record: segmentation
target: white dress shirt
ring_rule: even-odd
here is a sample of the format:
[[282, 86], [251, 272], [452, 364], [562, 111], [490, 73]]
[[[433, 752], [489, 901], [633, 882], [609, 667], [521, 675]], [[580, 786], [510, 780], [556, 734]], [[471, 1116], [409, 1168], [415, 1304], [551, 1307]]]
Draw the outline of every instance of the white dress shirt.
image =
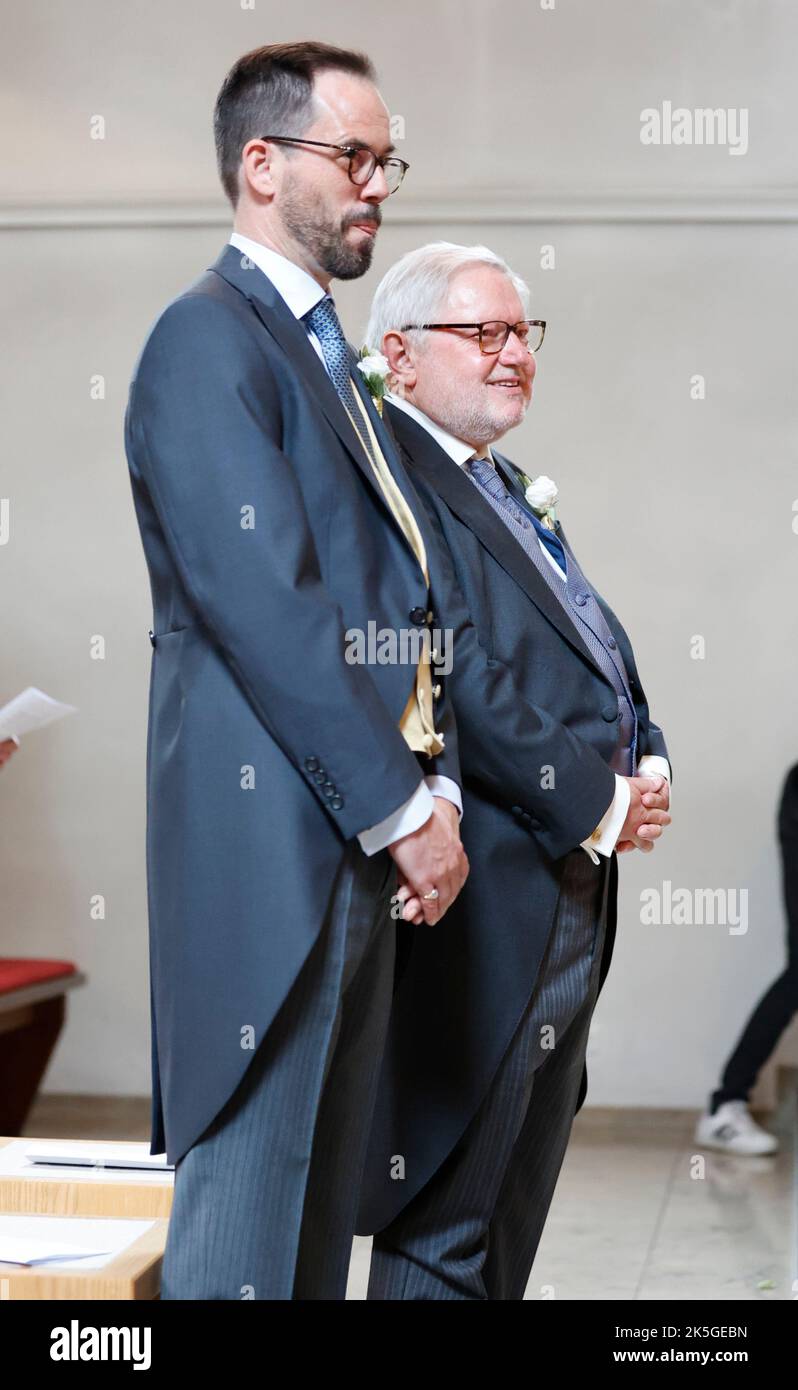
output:
[[[433, 797], [437, 796], [455, 803], [462, 818], [462, 800], [459, 786], [450, 778], [438, 775], [423, 777], [415, 792], [389, 816], [379, 823], [359, 833], [358, 839], [365, 853], [370, 856], [418, 828], [428, 820], [434, 806]], [[269, 279], [290, 310], [299, 322], [327, 293], [307, 271], [279, 253], [234, 231], [228, 240], [254, 263]], [[309, 339], [326, 370], [327, 366], [318, 337], [303, 323]]]
[[[628, 812], [631, 794], [628, 782], [616, 773], [616, 791], [612, 802], [590, 838], [582, 842], [582, 846], [596, 865], [599, 861], [596, 854], [612, 855]], [[476, 454], [473, 446], [456, 438], [412, 403], [387, 391], [387, 397], [393, 405], [406, 412], [427, 430], [441, 447], [467, 474], [474, 481], [465, 466]], [[637, 776], [665, 776], [670, 787], [670, 765], [666, 759], [658, 755], [644, 755], [638, 761]], [[562, 581], [566, 582], [567, 575], [549, 550], [538, 536], [541, 551]], [[495, 467], [488, 447], [485, 457]]]

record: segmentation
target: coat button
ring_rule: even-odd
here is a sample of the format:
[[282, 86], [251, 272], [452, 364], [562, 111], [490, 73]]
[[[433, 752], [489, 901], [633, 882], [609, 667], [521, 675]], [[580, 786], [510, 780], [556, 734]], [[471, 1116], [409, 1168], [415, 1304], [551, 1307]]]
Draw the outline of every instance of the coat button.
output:
[[313, 779], [316, 784], [321, 785], [326, 781], [327, 775], [323, 768], [319, 768], [313, 775]]
[[333, 809], [337, 810], [341, 809], [344, 803], [341, 796], [336, 794], [331, 800], [330, 804]]
[[305, 759], [305, 767], [308, 772], [315, 772], [319, 767], [318, 759], [314, 756], [311, 756]]
[[330, 781], [325, 781], [322, 787], [322, 791], [325, 797], [330, 798], [336, 794], [336, 788]]
[[538, 830], [542, 829], [541, 822], [537, 819], [533, 817], [529, 817], [529, 824], [533, 829]]
[[152, 629], [149, 629], [148, 632], [149, 638], [152, 646], [155, 647], [156, 641], [154, 633]]
[[511, 809], [512, 814], [517, 817], [521, 817], [523, 814], [523, 808], [519, 806], [512, 806]]
[[426, 623], [426, 610], [419, 607], [415, 607], [410, 610], [409, 617], [412, 622], [419, 625]]
[[607, 644], [610, 649], [615, 650], [617, 646], [616, 640], [610, 635], [607, 640]]
[[608, 722], [615, 722], [619, 717], [619, 711], [617, 706], [606, 705], [601, 709], [602, 718]]

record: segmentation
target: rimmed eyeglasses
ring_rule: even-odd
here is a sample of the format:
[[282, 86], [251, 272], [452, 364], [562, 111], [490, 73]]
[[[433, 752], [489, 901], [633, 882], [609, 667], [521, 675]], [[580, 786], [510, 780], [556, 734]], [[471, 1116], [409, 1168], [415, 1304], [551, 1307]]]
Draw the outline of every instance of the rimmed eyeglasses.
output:
[[390, 195], [394, 193], [400, 185], [409, 167], [407, 162], [393, 155], [378, 155], [364, 145], [342, 145], [303, 139], [299, 137], [261, 136], [261, 140], [281, 144], [307, 146], [336, 150], [349, 159], [348, 172], [350, 180], [358, 186], [366, 185], [372, 177], [378, 164], [382, 169]]
[[496, 355], [503, 350], [511, 332], [515, 334], [523, 346], [533, 353], [538, 351], [544, 339], [546, 324], [545, 320], [524, 320], [512, 325], [503, 321], [488, 321], [484, 323], [429, 323], [404, 325], [400, 331], [404, 332], [412, 329], [427, 330], [475, 330], [469, 335], [461, 335], [473, 337], [478, 334], [480, 351], [487, 355]]

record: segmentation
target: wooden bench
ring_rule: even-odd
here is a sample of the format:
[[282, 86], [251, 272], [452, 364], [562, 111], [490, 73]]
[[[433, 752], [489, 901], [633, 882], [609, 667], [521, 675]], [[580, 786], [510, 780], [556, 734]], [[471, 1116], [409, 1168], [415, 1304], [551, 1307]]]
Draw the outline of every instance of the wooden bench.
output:
[[0, 1133], [14, 1135], [21, 1133], [64, 1022], [66, 992], [87, 981], [72, 962], [42, 959], [0, 958]]

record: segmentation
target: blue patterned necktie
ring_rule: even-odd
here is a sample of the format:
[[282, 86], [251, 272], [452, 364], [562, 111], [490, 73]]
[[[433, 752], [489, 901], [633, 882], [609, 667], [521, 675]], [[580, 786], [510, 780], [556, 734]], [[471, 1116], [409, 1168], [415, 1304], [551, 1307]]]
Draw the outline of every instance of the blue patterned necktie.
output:
[[562, 542], [555, 532], [548, 530], [532, 512], [523, 508], [509, 492], [493, 464], [486, 458], [474, 458], [470, 460], [468, 465], [472, 475], [479, 486], [499, 503], [513, 518], [516, 523], [523, 525], [527, 518], [534, 526], [540, 540], [565, 573], [567, 571], [567, 562]]
[[303, 321], [319, 340], [331, 380], [339, 396], [352, 418], [352, 422], [370, 459], [374, 463], [374, 455], [366, 432], [362, 432], [357, 423], [360, 417], [351, 376], [353, 360], [353, 354], [344, 334], [332, 298], [326, 294], [312, 309], [302, 316]]
[[[302, 318], [319, 340], [330, 377], [360, 439], [386, 502], [415, 555], [424, 577], [427, 593], [429, 589], [429, 574], [424, 540], [410, 504], [401, 491], [382, 452], [379, 441], [371, 439], [368, 419], [361, 399], [356, 393], [351, 374], [356, 359], [346, 340], [331, 297], [326, 296]], [[400, 722], [400, 729], [412, 751], [431, 758], [444, 750], [444, 737], [435, 730], [430, 657], [424, 646], [417, 664], [414, 701], [409, 701]]]

